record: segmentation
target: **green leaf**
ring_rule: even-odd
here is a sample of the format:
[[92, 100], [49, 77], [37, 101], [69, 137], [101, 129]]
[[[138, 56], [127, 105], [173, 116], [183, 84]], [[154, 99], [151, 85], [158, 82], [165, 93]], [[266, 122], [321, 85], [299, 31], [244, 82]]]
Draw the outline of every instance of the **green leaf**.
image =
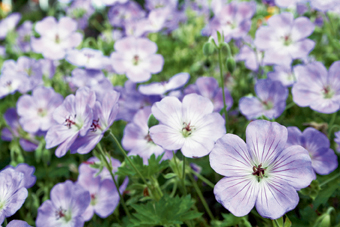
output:
[[203, 214], [196, 211], [191, 210], [192, 205], [193, 207], [194, 202], [189, 195], [181, 198], [177, 196], [173, 198], [166, 194], [157, 202], [151, 201], [145, 204], [141, 205], [134, 204], [130, 205], [138, 212], [133, 214], [134, 218], [131, 220], [132, 226], [140, 226], [147, 225], [145, 226], [162, 225], [181, 224], [185, 221], [194, 219], [199, 217]]
[[319, 187], [319, 182], [317, 180], [313, 180], [309, 186], [305, 188], [300, 190], [299, 192], [302, 194], [310, 197], [314, 200], [316, 199], [314, 198], [316, 198], [318, 194], [321, 189], [320, 185]]
[[152, 128], [151, 127], [159, 124], [159, 121], [155, 118], [153, 114], [151, 114], [148, 119], [147, 126], [148, 124], [148, 128]]
[[[170, 161], [166, 160], [161, 161], [163, 155], [156, 157], [154, 153], [149, 159], [148, 161], [148, 165], [144, 165], [143, 160], [140, 156], [130, 156], [130, 158], [133, 164], [145, 178], [151, 178], [153, 175], [157, 175], [163, 170], [169, 166], [169, 162]], [[133, 176], [137, 175], [136, 171], [135, 170], [128, 161], [125, 161], [123, 165], [122, 166], [118, 168], [118, 170], [117, 174], [121, 176]]]

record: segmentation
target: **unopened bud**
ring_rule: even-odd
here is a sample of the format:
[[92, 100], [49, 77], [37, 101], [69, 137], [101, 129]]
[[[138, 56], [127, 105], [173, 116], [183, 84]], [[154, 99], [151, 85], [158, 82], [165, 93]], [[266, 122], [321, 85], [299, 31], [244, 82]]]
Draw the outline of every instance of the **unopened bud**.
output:
[[234, 58], [228, 58], [226, 62], [226, 64], [227, 68], [230, 73], [233, 73], [236, 67], [236, 64]]
[[213, 54], [214, 54], [215, 50], [214, 44], [210, 42], [206, 42], [203, 46], [203, 54], [207, 56], [209, 56]]

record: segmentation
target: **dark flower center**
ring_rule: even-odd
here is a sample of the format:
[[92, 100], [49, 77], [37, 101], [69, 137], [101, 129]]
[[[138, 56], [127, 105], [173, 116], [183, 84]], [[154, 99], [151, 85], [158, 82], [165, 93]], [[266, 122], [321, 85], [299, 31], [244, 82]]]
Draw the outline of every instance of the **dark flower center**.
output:
[[93, 207], [96, 203], [96, 195], [94, 194], [89, 195], [91, 196], [91, 202], [90, 202]]
[[[65, 120], [65, 126], [66, 126], [70, 129], [72, 125], [76, 125], [75, 121], [73, 120], [71, 120], [71, 116], [70, 116], [66, 119]], [[74, 120], [76, 117], [76, 115], [74, 115]]]
[[136, 54], [133, 58], [133, 65], [138, 65], [140, 60], [139, 56], [137, 55]]
[[56, 220], [60, 220], [58, 219], [62, 218], [66, 216], [65, 212], [66, 214], [66, 210], [61, 207], [59, 208], [55, 211]]
[[261, 102], [263, 103], [265, 109], [268, 110], [272, 109], [273, 107], [273, 103], [270, 101], [265, 101]]
[[258, 177], [258, 181], [264, 177], [266, 177], [265, 174], [265, 170], [268, 168], [262, 168], [262, 162], [261, 164], [253, 166], [253, 171], [252, 175], [256, 176]]
[[284, 45], [286, 46], [290, 45], [292, 42], [290, 35], [286, 35], [283, 37]]
[[143, 138], [148, 142], [153, 142], [153, 140], [151, 138], [149, 134], [148, 134]]
[[55, 42], [59, 44], [60, 42], [60, 38], [58, 34], [55, 36]]
[[334, 91], [329, 87], [331, 86], [328, 86], [324, 87], [322, 91], [323, 93], [324, 98], [327, 99], [331, 99], [333, 97], [334, 93]]
[[8, 87], [11, 86], [12, 82], [13, 81], [7, 81], [5, 85], [5, 87], [8, 86]]
[[99, 124], [99, 117], [97, 120], [93, 120], [93, 121], [90, 128], [91, 131], [95, 132], [98, 130], [96, 129], [101, 129], [101, 126]]
[[43, 117], [47, 115], [47, 112], [42, 108], [38, 108], [38, 110], [37, 111], [39, 116]]
[[183, 122], [182, 134], [185, 138], [186, 137], [190, 136], [195, 129], [195, 127], [189, 124], [192, 124], [189, 122], [190, 123]]

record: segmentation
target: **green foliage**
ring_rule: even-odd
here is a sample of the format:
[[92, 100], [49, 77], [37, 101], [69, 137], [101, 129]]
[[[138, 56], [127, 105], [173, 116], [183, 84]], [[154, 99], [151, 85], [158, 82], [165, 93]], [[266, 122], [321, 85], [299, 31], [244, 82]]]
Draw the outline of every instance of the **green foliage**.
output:
[[231, 214], [222, 214], [222, 215], [224, 219], [223, 221], [212, 221], [212, 226], [215, 227], [227, 227], [231, 226], [248, 227], [252, 227], [252, 226], [247, 219], [247, 216], [241, 217], [237, 217]]
[[316, 199], [314, 198], [316, 198], [318, 194], [321, 189], [320, 185], [319, 187], [319, 182], [316, 180], [315, 180], [311, 182], [310, 186], [309, 186], [305, 188], [300, 190], [299, 192], [302, 194], [310, 197], [314, 200]]
[[159, 121], [155, 118], [153, 114], [151, 114], [148, 119], [147, 126], [148, 124], [148, 128], [152, 128], [151, 127], [156, 125], [159, 124]]
[[201, 216], [203, 214], [196, 211], [191, 210], [191, 208], [195, 202], [192, 199], [190, 195], [183, 197], [179, 197], [177, 196], [173, 198], [166, 194], [157, 202], [149, 201], [148, 203], [141, 205], [137, 205], [135, 204], [131, 206], [138, 212], [133, 214], [134, 218], [130, 220], [130, 226], [149, 226], [158, 225], [183, 224], [184, 221], [192, 220]]
[[[163, 155], [156, 157], [154, 153], [149, 159], [148, 161], [148, 165], [144, 165], [143, 163], [143, 159], [139, 156], [130, 156], [130, 158], [132, 162], [144, 177], [149, 179], [150, 178], [154, 175], [158, 174], [163, 170], [168, 167], [169, 160], [165, 160], [161, 161]], [[121, 167], [118, 168], [117, 174], [121, 176], [138, 176], [136, 172], [129, 162], [125, 160]]]

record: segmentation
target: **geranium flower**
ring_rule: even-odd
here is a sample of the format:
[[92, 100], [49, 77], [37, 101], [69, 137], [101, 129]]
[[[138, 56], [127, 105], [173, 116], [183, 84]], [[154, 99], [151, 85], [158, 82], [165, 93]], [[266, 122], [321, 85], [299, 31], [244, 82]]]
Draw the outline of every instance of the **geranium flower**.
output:
[[297, 69], [304, 66], [298, 65], [293, 67], [293, 68], [280, 65], [276, 65], [275, 67], [274, 65], [274, 71], [272, 72], [268, 72], [267, 77], [273, 81], [279, 81], [281, 82], [283, 86], [288, 87], [292, 86], [297, 80], [299, 74]]
[[45, 138], [46, 142], [46, 149], [49, 149], [58, 145], [60, 145], [56, 150], [56, 156], [59, 157], [64, 156], [79, 135], [84, 137], [90, 128], [93, 122], [93, 115], [92, 108], [94, 107], [96, 98], [94, 92], [89, 90], [86, 86], [77, 91], [75, 96], [72, 94], [66, 97], [63, 103], [57, 108], [55, 110], [53, 114], [53, 118], [58, 123], [54, 125], [47, 131]]
[[329, 10], [332, 10], [337, 7], [340, 6], [340, 4], [338, 0], [311, 0], [310, 3], [312, 8], [316, 9], [317, 10], [325, 12]]
[[47, 131], [51, 126], [55, 124], [53, 117], [53, 112], [58, 106], [62, 104], [63, 100], [62, 95], [58, 94], [51, 88], [41, 87], [35, 88], [32, 93], [32, 96], [28, 95], [24, 95], [19, 98], [17, 104], [17, 112], [20, 117], [19, 121], [25, 131], [29, 132], [34, 133], [38, 132], [39, 130], [43, 131]]
[[82, 39], [82, 35], [76, 31], [77, 27], [77, 22], [72, 19], [68, 17], [62, 17], [58, 23], [54, 17], [47, 17], [37, 23], [34, 30], [42, 36], [39, 38], [33, 38], [32, 36], [31, 42], [32, 48], [35, 52], [43, 54], [45, 58], [55, 60], [59, 60], [64, 58], [67, 50], [73, 49], [81, 43]]
[[306, 17], [300, 17], [294, 20], [294, 17], [292, 13], [285, 12], [278, 15], [274, 15], [267, 21], [268, 25], [260, 27], [256, 32], [254, 43], [258, 50], [265, 52], [263, 62], [266, 64], [273, 64], [289, 66], [292, 63], [293, 59], [298, 59], [305, 58], [314, 47], [316, 42], [306, 38], [313, 33], [315, 25]]
[[280, 116], [284, 110], [286, 105], [286, 100], [288, 96], [288, 89], [283, 86], [280, 81], [272, 81], [269, 79], [262, 79], [258, 80], [255, 86], [255, 90], [257, 97], [242, 97], [239, 102], [239, 108], [242, 114], [246, 116], [248, 120], [259, 118], [257, 117], [265, 116], [271, 119], [276, 118]]
[[12, 221], [8, 223], [7, 227], [33, 227], [29, 225], [28, 226], [27, 222], [19, 220], [12, 220]]
[[72, 64], [75, 65], [79, 67], [84, 67], [88, 69], [97, 69], [99, 70], [105, 68], [109, 63], [109, 58], [104, 56], [102, 52], [100, 50], [96, 50], [89, 48], [84, 48], [80, 50], [75, 49], [71, 50], [67, 53], [66, 60]]
[[9, 166], [6, 168], [12, 169], [23, 174], [24, 174], [23, 180], [24, 182], [23, 184], [26, 189], [30, 188], [34, 185], [36, 181], [36, 177], [33, 174], [35, 170], [35, 167], [27, 165], [26, 163], [21, 163], [15, 167]]
[[131, 123], [127, 124], [124, 130], [124, 135], [122, 141], [122, 145], [125, 150], [130, 151], [127, 155], [138, 155], [143, 158], [143, 161], [146, 166], [148, 164], [148, 160], [153, 153], [156, 157], [166, 152], [162, 159], [172, 159], [172, 151], [166, 151], [161, 147], [153, 142], [149, 134], [148, 121], [149, 117], [151, 113], [151, 107], [145, 107], [138, 111], [133, 118]]
[[125, 27], [125, 23], [126, 24], [130, 22], [139, 20], [146, 17], [145, 16], [146, 14], [139, 4], [133, 1], [128, 1], [127, 3], [121, 4], [118, 3], [111, 7], [108, 13], [108, 16], [110, 24], [115, 27]]
[[162, 69], [164, 62], [162, 55], [156, 54], [157, 49], [157, 45], [153, 42], [145, 38], [128, 37], [115, 42], [114, 47], [116, 51], [111, 54], [111, 60], [112, 66], [115, 71], [120, 74], [125, 74], [131, 81], [136, 82], [143, 82], [147, 81], [151, 78], [151, 74], [159, 73]]
[[336, 150], [339, 154], [340, 152], [340, 131], [339, 131], [335, 133], [335, 139], [334, 140], [337, 144]]
[[297, 82], [293, 86], [292, 90], [293, 100], [296, 104], [302, 107], [308, 106], [312, 109], [319, 112], [328, 114], [333, 113], [340, 109], [340, 61], [335, 61], [330, 67], [328, 72], [324, 65], [319, 62], [314, 62], [304, 66], [302, 66], [297, 69], [296, 70], [299, 75]]
[[8, 33], [9, 32], [14, 29], [19, 22], [21, 18], [21, 14], [19, 13], [12, 13], [2, 20], [0, 20], [0, 40], [5, 39]]
[[276, 219], [297, 206], [299, 199], [297, 191], [308, 186], [315, 177], [308, 151], [302, 147], [297, 145], [291, 146], [285, 149], [288, 133], [286, 127], [274, 122], [270, 122], [262, 120], [252, 121], [247, 127], [246, 132], [246, 143], [238, 136], [231, 134], [227, 134], [218, 140], [214, 148], [210, 154], [210, 165], [216, 172], [224, 176], [215, 186], [214, 193], [217, 201], [220, 203], [233, 214], [240, 217], [248, 214], [255, 205], [259, 214], [265, 218]]
[[338, 165], [337, 156], [331, 148], [330, 150], [330, 142], [326, 135], [315, 129], [310, 127], [306, 129], [302, 132], [296, 127], [288, 127], [288, 136], [287, 147], [294, 145], [299, 145], [303, 147], [308, 151], [312, 161], [312, 166], [315, 172], [321, 175], [326, 175], [330, 173], [336, 169]]
[[91, 200], [90, 193], [81, 186], [68, 180], [67, 182], [61, 183], [56, 184], [52, 189], [50, 193], [50, 200], [45, 201], [39, 208], [37, 217], [36, 222], [36, 227], [52, 227], [56, 226], [63, 227], [80, 227], [84, 226], [84, 220], [81, 216], [89, 205]]
[[201, 157], [209, 154], [214, 145], [216, 140], [220, 138], [226, 132], [224, 124], [224, 120], [221, 115], [215, 112], [213, 114], [213, 105], [209, 99], [196, 94], [189, 94], [184, 97], [182, 103], [176, 97], [166, 97], [152, 106], [152, 113], [160, 123], [160, 124], [150, 128], [150, 135], [152, 140], [157, 144], [168, 150], [176, 150], [181, 149], [184, 156], [192, 158]]
[[20, 209], [28, 195], [27, 189], [24, 186], [24, 174], [9, 168], [0, 172], [0, 224], [4, 222], [5, 217], [10, 217]]

